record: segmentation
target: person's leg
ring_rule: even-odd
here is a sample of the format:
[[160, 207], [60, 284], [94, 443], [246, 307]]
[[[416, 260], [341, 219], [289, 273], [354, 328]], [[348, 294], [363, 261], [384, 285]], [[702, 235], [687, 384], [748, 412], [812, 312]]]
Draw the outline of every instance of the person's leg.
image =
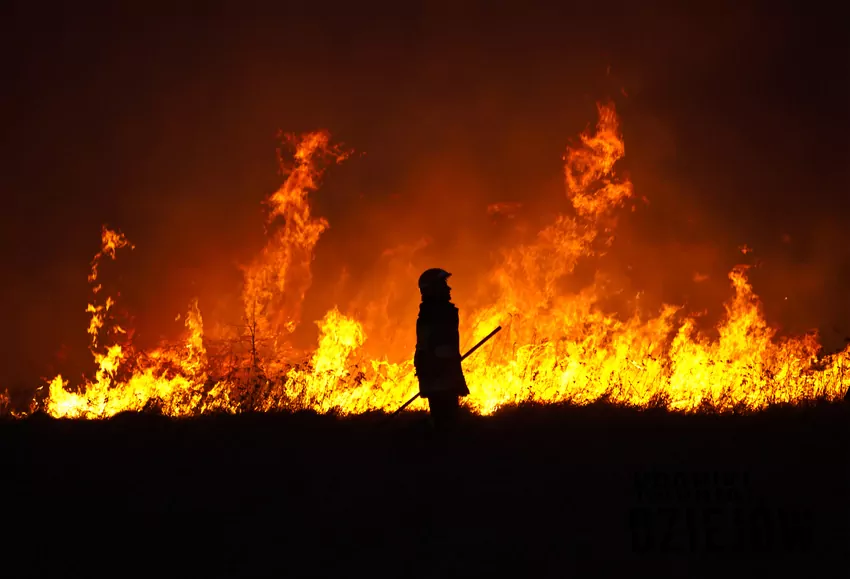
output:
[[429, 398], [429, 403], [430, 411], [434, 424], [436, 430], [443, 431], [450, 430], [453, 426], [459, 410], [459, 400], [456, 395], [440, 393], [433, 395]]
[[446, 398], [446, 421], [447, 427], [453, 429], [456, 427], [460, 411], [460, 401], [458, 396], [454, 395], [448, 395]]
[[440, 394], [431, 394], [428, 399], [430, 418], [435, 430], [440, 430], [444, 421], [444, 412], [445, 408], [444, 399]]

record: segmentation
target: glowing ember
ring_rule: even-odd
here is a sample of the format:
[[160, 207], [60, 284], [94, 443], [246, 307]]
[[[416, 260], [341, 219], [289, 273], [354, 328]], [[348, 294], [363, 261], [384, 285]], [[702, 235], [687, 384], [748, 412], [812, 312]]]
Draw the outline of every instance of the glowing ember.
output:
[[[474, 311], [461, 306], [464, 342], [472, 344], [500, 324], [506, 329], [464, 363], [471, 394], [465, 403], [484, 415], [502, 406], [526, 401], [587, 403], [600, 399], [641, 406], [660, 402], [675, 410], [762, 408], [772, 403], [843, 395], [850, 383], [844, 372], [850, 350], [819, 358], [816, 335], [778, 339], [766, 323], [743, 266], [730, 272], [732, 294], [714, 340], [697, 332], [695, 319], [668, 305], [656, 317], [620, 319], [597, 306], [604, 292], [599, 282], [572, 296], [559, 293], [557, 283], [574, 270], [580, 258], [598, 253], [613, 242], [617, 210], [633, 197], [632, 183], [617, 176], [614, 164], [626, 154], [613, 105], [598, 105], [599, 119], [595, 131], [588, 131], [564, 154], [566, 191], [576, 216], [560, 215], [538, 233], [534, 242], [503, 250], [487, 281], [498, 293], [491, 306]], [[94, 379], [85, 380], [73, 393], [61, 375], [51, 380], [43, 408], [54, 417], [103, 418], [122, 411], [155, 408], [168, 415], [310, 408], [323, 412], [359, 413], [371, 410], [393, 411], [417, 390], [412, 361], [394, 362], [365, 355], [368, 337], [361, 322], [333, 307], [319, 323], [320, 337], [313, 355], [298, 358], [287, 338], [300, 322], [301, 304], [311, 284], [311, 263], [316, 242], [330, 224], [311, 215], [308, 193], [317, 189], [323, 160], [343, 161], [348, 154], [330, 143], [328, 132], [286, 138], [295, 149], [291, 165], [280, 155], [284, 184], [268, 198], [267, 245], [244, 270], [243, 307], [251, 341], [251, 354], [218, 367], [208, 359], [200, 307], [193, 301], [185, 318], [186, 336], [180, 345], [141, 352], [133, 347], [130, 335], [110, 317], [115, 301], [109, 296], [102, 299], [99, 278], [102, 258], [116, 259], [118, 250], [134, 247], [121, 234], [105, 228], [89, 277], [95, 299], [89, 306], [91, 347], [97, 367]], [[487, 211], [512, 215], [519, 206], [494, 203]], [[0, 397], [0, 412], [9, 408], [8, 396]], [[389, 336], [372, 336], [379, 341], [390, 342]]]

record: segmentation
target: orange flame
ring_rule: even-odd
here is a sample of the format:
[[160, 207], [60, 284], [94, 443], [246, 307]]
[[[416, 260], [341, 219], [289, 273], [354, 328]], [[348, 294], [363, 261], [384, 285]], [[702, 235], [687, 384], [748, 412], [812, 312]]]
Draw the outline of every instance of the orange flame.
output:
[[[461, 307], [463, 336], [470, 345], [501, 324], [505, 329], [464, 364], [471, 393], [464, 403], [481, 415], [522, 401], [587, 403], [603, 398], [640, 407], [658, 402], [678, 411], [761, 409], [773, 403], [842, 396], [850, 383], [845, 373], [850, 350], [821, 357], [816, 335], [779, 339], [766, 322], [743, 265], [729, 272], [732, 294], [714, 339], [696, 331], [696, 318], [669, 304], [647, 320], [636, 313], [626, 320], [604, 312], [597, 302], [605, 293], [601, 278], [577, 293], [565, 294], [558, 285], [583, 257], [603, 252], [613, 240], [617, 210], [634, 195], [632, 183], [616, 174], [616, 162], [626, 154], [613, 105], [599, 105], [596, 131], [585, 131], [564, 156], [566, 192], [575, 216], [559, 215], [530, 242], [502, 250], [487, 282], [495, 297], [490, 305], [470, 312]], [[98, 368], [94, 379], [83, 382], [77, 394], [69, 391], [61, 375], [51, 380], [45, 408], [52, 416], [96, 418], [152, 407], [172, 416], [201, 414], [205, 412], [310, 408], [323, 412], [359, 413], [371, 410], [394, 410], [417, 390], [411, 361], [392, 362], [385, 356], [366, 356], [369, 339], [392, 343], [413, 338], [398, 336], [386, 323], [387, 303], [374, 302], [365, 307], [366, 323], [333, 307], [319, 323], [320, 335], [316, 350], [307, 359], [294, 360], [286, 338], [300, 321], [300, 306], [311, 284], [310, 264], [316, 243], [330, 224], [312, 216], [307, 195], [318, 188], [322, 159], [344, 160], [348, 154], [330, 143], [329, 133], [318, 132], [287, 140], [296, 147], [291, 165], [279, 153], [285, 184], [268, 198], [268, 243], [245, 271], [243, 305], [254, 345], [249, 369], [235, 361], [229, 371], [213, 371], [204, 341], [203, 322], [197, 302], [193, 301], [185, 318], [186, 336], [181, 344], [138, 353], [128, 342], [98, 350], [97, 337], [106, 326], [113, 299], [89, 306], [92, 348]], [[89, 281], [95, 285], [102, 257], [114, 259], [118, 248], [132, 247], [123, 236], [104, 228], [101, 249], [93, 261]], [[399, 250], [408, 256], [425, 242]], [[415, 272], [404, 270], [402, 277], [415, 278]]]
[[[115, 261], [117, 249], [127, 247], [134, 249], [133, 245], [129, 243], [123, 234], [111, 230], [104, 226], [102, 230], [101, 241], [101, 249], [93, 258], [88, 280], [92, 287], [92, 292], [95, 298], [102, 288], [98, 281], [98, 269], [101, 261], [105, 256]], [[91, 316], [88, 332], [91, 336], [91, 348], [93, 352], [98, 348], [98, 337], [106, 322], [106, 316], [114, 304], [114, 300], [108, 295], [103, 304], [89, 303], [86, 310]], [[123, 329], [115, 325], [112, 330], [123, 334]]]
[[244, 269], [245, 284], [243, 298], [246, 321], [253, 326], [262, 338], [271, 340], [271, 350], [267, 354], [271, 360], [279, 360], [286, 335], [294, 331], [300, 320], [300, 306], [312, 282], [310, 266], [315, 246], [320, 236], [330, 226], [324, 218], [312, 218], [307, 195], [317, 189], [322, 172], [318, 163], [329, 156], [339, 164], [351, 154], [329, 144], [330, 136], [326, 131], [303, 135], [300, 139], [286, 134], [286, 141], [295, 147], [294, 166], [289, 166], [278, 149], [278, 156], [281, 173], [286, 176], [284, 183], [266, 202], [270, 208], [266, 225], [272, 232], [265, 247], [253, 262]]

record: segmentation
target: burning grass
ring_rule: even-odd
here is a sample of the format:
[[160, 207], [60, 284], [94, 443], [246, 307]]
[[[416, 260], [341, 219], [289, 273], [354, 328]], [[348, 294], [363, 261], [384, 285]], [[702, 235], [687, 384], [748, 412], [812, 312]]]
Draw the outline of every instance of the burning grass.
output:
[[[824, 356], [816, 334], [780, 338], [765, 320], [761, 304], [748, 279], [746, 265], [729, 272], [731, 295], [713, 338], [697, 331], [696, 316], [669, 304], [653, 315], [637, 312], [626, 320], [603, 310], [600, 303], [608, 291], [601, 275], [579, 292], [567, 296], [558, 290], [559, 281], [572, 274], [579, 261], [601, 255], [613, 243], [618, 211], [634, 201], [634, 186], [615, 169], [626, 151], [613, 105], [599, 104], [596, 129], [585, 131], [564, 155], [566, 193], [573, 212], [558, 215], [534, 237], [516, 246], [503, 248], [495, 255], [489, 277], [480, 281], [495, 297], [488, 306], [466, 309], [461, 301], [462, 333], [472, 344], [500, 324], [506, 329], [464, 364], [471, 393], [465, 402], [472, 412], [488, 416], [503, 407], [528, 403], [588, 405], [600, 400], [635, 408], [662, 407], [679, 412], [762, 410], [774, 405], [838, 399], [848, 392], [850, 349]], [[324, 131], [285, 139], [292, 148], [292, 157], [279, 153], [284, 184], [268, 198], [267, 243], [244, 271], [244, 323], [240, 331], [206, 333], [200, 305], [194, 300], [186, 315], [184, 341], [147, 351], [135, 348], [129, 331], [115, 320], [115, 299], [103, 295], [100, 279], [105, 264], [134, 247], [121, 233], [104, 227], [101, 248], [92, 261], [89, 277], [93, 298], [89, 305], [91, 348], [97, 371], [74, 387], [60, 374], [43, 386], [28, 411], [13, 412], [19, 418], [39, 409], [55, 417], [102, 419], [122, 412], [152, 410], [173, 417], [209, 414], [309, 410], [343, 415], [395, 410], [418, 389], [411, 361], [368, 356], [366, 346], [393, 342], [413, 321], [391, 320], [383, 330], [368, 335], [363, 321], [335, 306], [318, 322], [320, 335], [315, 351], [303, 355], [292, 347], [290, 335], [301, 322], [301, 306], [312, 282], [310, 266], [314, 249], [329, 222], [312, 215], [308, 194], [318, 188], [325, 166], [346, 161], [350, 152], [332, 143]], [[11, 412], [6, 398], [0, 400], [0, 411]], [[425, 408], [419, 400], [410, 409]]]

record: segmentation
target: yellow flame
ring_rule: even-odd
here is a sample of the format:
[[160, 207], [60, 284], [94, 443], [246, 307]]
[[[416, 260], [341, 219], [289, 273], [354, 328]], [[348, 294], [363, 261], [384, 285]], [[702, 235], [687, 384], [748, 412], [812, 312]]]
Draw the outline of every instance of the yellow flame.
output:
[[[613, 105], [600, 105], [596, 131], [586, 131], [564, 156], [566, 192], [575, 216], [559, 215], [530, 242], [503, 251], [488, 280], [498, 295], [491, 305], [468, 313], [462, 307], [462, 333], [472, 344], [501, 324], [504, 330], [464, 363], [471, 394], [465, 403], [475, 411], [486, 415], [505, 405], [526, 401], [590, 403], [603, 397], [615, 402], [641, 406], [658, 403], [679, 411], [761, 409], [773, 403], [842, 396], [850, 383], [845, 371], [850, 350], [820, 358], [816, 335], [779, 339], [767, 323], [742, 265], [729, 273], [732, 294], [714, 339], [697, 331], [695, 317], [670, 304], [647, 320], [636, 314], [626, 320], [604, 312], [597, 302], [604, 292], [599, 281], [570, 296], [559, 291], [558, 282], [573, 271], [580, 258], [600, 252], [612, 241], [617, 209], [633, 196], [633, 185], [616, 174], [616, 162], [626, 154]], [[395, 410], [418, 389], [411, 361], [392, 363], [384, 356], [366, 356], [367, 335], [363, 323], [333, 307], [319, 323], [320, 335], [316, 351], [302, 362], [287, 359], [286, 336], [299, 324], [301, 303], [311, 282], [310, 263], [315, 245], [329, 223], [311, 215], [308, 193], [317, 189], [323, 158], [340, 162], [348, 155], [332, 145], [326, 131], [288, 139], [295, 147], [292, 165], [280, 160], [285, 184], [269, 197], [268, 243], [246, 270], [243, 307], [254, 338], [271, 340], [246, 371], [211, 374], [199, 305], [193, 301], [185, 318], [186, 336], [180, 346], [137, 353], [130, 344], [113, 344], [99, 352], [97, 339], [115, 302], [110, 299], [89, 306], [92, 349], [98, 367], [94, 379], [83, 383], [76, 394], [67, 390], [68, 383], [60, 375], [50, 381], [46, 411], [56, 417], [100, 418], [156, 405], [162, 413], [174, 416], [226, 411], [310, 408], [323, 412], [359, 413], [371, 410]], [[104, 228], [100, 253], [95, 256], [89, 280], [98, 295], [98, 264], [105, 255], [114, 260], [117, 249], [133, 246], [122, 236]], [[365, 308], [369, 320], [385, 315], [387, 303], [374, 303]], [[380, 321], [370, 321], [370, 331], [382, 332]]]

